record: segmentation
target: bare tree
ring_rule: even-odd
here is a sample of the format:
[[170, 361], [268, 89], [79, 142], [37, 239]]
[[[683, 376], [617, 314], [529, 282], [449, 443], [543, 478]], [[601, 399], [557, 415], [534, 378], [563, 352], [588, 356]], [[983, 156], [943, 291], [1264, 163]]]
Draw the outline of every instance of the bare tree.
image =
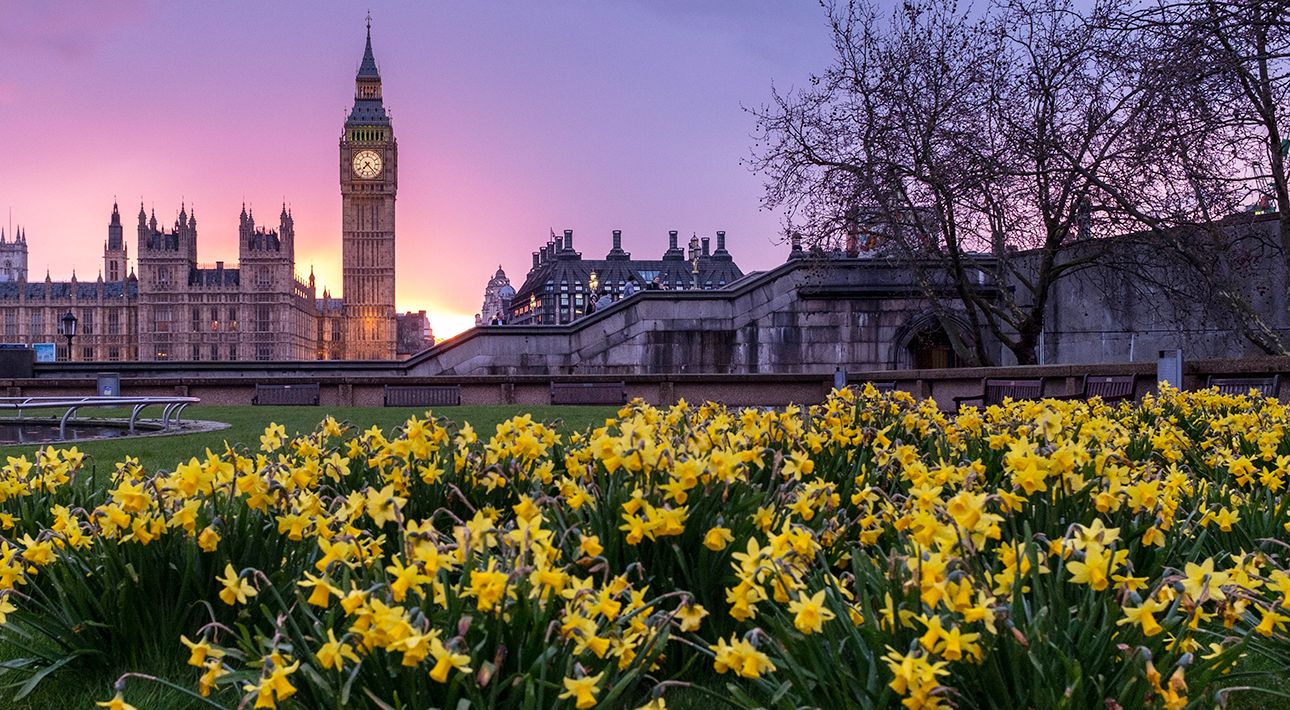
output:
[[[857, 218], [880, 235], [885, 253], [910, 268], [961, 357], [970, 363], [992, 364], [983, 345], [987, 333], [1008, 348], [1020, 364], [1034, 363], [1049, 293], [1059, 279], [1097, 262], [1097, 249], [1071, 250], [1079, 235], [1091, 236], [1102, 192], [1091, 176], [1112, 187], [1123, 184], [1122, 139], [1152, 102], [1151, 88], [1136, 81], [1134, 59], [1110, 25], [1079, 15], [1063, 0], [1017, 0], [996, 4], [976, 18], [947, 0], [931, 0], [918, 4], [907, 3], [886, 22], [865, 2], [827, 5], [838, 59], [809, 89], [774, 95], [774, 103], [756, 112], [761, 133], [752, 166], [767, 176], [766, 205], [785, 208], [790, 228], [819, 243], [839, 243], [855, 232]], [[949, 311], [960, 307], [971, 327], [972, 344], [955, 339]], [[1112, 11], [1099, 6], [1093, 19]]]
[[[1126, 135], [1123, 168], [1129, 178], [1116, 185], [1089, 171], [1081, 173], [1102, 193], [1106, 215], [1123, 231], [1146, 230], [1136, 236], [1143, 250], [1168, 250], [1178, 268], [1191, 272], [1186, 280], [1199, 284], [1195, 295], [1210, 298], [1226, 312], [1227, 320], [1249, 341], [1268, 354], [1288, 354], [1286, 344], [1265, 309], [1258, 306], [1258, 291], [1268, 288], [1267, 270], [1255, 267], [1269, 256], [1290, 273], [1290, 214], [1285, 161], [1286, 144], [1280, 129], [1290, 82], [1290, 23], [1286, 0], [1201, 0], [1136, 6], [1097, 18], [1111, 30], [1129, 37], [1139, 56], [1138, 81], [1150, 90], [1153, 102]], [[1279, 206], [1275, 234], [1253, 227], [1257, 211], [1242, 210], [1250, 202]]]

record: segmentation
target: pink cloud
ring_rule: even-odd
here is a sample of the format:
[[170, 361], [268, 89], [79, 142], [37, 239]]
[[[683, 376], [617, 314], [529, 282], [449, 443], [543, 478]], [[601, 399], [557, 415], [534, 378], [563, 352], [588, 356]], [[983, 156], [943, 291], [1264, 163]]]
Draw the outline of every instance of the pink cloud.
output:
[[10, 51], [41, 50], [71, 61], [82, 60], [92, 56], [114, 31], [138, 22], [147, 12], [145, 0], [46, 0], [37, 4], [20, 0], [0, 0], [0, 47], [8, 47]]

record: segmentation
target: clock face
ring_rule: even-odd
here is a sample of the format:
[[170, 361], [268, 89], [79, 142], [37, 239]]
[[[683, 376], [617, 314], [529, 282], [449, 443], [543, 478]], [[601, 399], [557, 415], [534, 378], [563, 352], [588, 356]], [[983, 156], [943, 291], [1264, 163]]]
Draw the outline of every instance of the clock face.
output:
[[353, 158], [353, 172], [359, 177], [368, 179], [377, 177], [382, 172], [382, 160], [380, 154], [374, 151], [368, 150], [364, 150], [355, 154]]

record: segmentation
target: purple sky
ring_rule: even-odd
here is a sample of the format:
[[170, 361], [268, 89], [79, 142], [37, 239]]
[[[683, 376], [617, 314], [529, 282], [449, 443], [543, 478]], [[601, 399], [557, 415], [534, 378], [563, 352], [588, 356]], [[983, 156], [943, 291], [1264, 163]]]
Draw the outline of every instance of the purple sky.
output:
[[[745, 271], [766, 269], [781, 262], [788, 249], [778, 243], [779, 215], [760, 211], [761, 180], [740, 163], [749, 153], [754, 120], [741, 107], [766, 103], [772, 86], [801, 85], [827, 65], [832, 51], [822, 8], [809, 0], [560, 0], [472, 2], [371, 2], [374, 48], [400, 148], [397, 277], [399, 310], [428, 310], [438, 337], [467, 328], [482, 301], [483, 287], [500, 262], [517, 288], [549, 230], [574, 229], [579, 250], [593, 258], [609, 250], [611, 229], [624, 230], [624, 247], [638, 257], [656, 258], [665, 250], [667, 229], [708, 236], [724, 228], [734, 257]], [[8, 210], [29, 235], [31, 278], [96, 278], [113, 198], [120, 200], [133, 256], [133, 222], [141, 197], [162, 223], [172, 224], [183, 200], [197, 211], [201, 262], [235, 261], [237, 216], [243, 201], [273, 226], [284, 198], [295, 215], [298, 270], [340, 291], [340, 210], [337, 145], [362, 49], [366, 3], [162, 2], [123, 0], [21, 2], [0, 0], [0, 120], [5, 154], [0, 172], [0, 220], [8, 233]]]

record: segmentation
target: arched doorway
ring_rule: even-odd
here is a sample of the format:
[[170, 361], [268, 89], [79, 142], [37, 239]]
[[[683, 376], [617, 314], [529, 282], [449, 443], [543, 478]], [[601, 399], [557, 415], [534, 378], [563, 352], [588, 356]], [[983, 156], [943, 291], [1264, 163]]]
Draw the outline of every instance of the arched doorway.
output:
[[[966, 364], [955, 351], [940, 319], [930, 309], [910, 316], [896, 331], [891, 339], [888, 354], [890, 369], [937, 369], [962, 367]], [[956, 329], [958, 337], [963, 339], [968, 346], [972, 347], [972, 340], [964, 318], [959, 313], [949, 313], [950, 326]]]
[[920, 331], [910, 340], [907, 346], [910, 361], [914, 369], [943, 369], [961, 367], [961, 362], [943, 328], [936, 327]]

